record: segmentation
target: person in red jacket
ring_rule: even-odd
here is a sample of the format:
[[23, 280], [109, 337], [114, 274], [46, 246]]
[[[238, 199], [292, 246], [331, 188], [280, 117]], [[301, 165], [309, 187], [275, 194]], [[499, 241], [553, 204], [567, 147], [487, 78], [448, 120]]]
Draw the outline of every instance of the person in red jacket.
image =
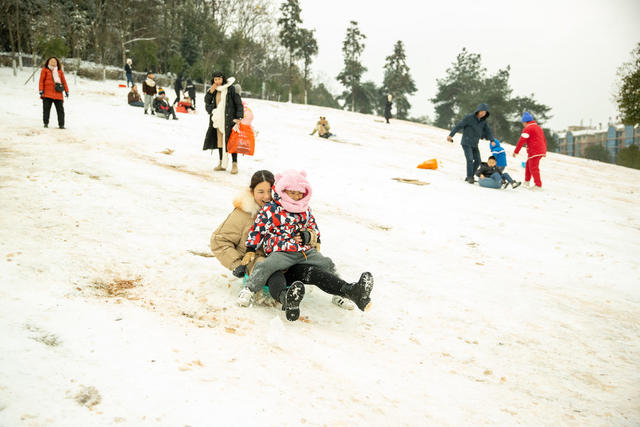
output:
[[529, 112], [525, 112], [521, 120], [524, 126], [523, 131], [515, 149], [513, 155], [515, 157], [523, 146], [526, 145], [528, 158], [527, 159], [525, 169], [525, 186], [529, 186], [532, 176], [537, 190], [542, 186], [541, 182], [539, 166], [541, 159], [546, 156], [547, 149], [547, 145], [543, 130], [536, 122], [533, 117]]
[[40, 96], [43, 101], [43, 117], [44, 127], [48, 128], [51, 106], [54, 103], [56, 110], [60, 130], [65, 128], [65, 116], [63, 104], [63, 91], [68, 98], [69, 90], [62, 68], [62, 64], [57, 57], [50, 57], [44, 64], [40, 74], [39, 85], [39, 92]]

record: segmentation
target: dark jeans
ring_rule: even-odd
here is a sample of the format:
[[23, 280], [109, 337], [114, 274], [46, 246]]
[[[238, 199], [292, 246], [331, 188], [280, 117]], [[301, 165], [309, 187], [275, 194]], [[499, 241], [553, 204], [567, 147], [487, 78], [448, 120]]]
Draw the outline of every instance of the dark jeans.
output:
[[471, 178], [472, 180], [475, 173], [480, 165], [481, 161], [480, 153], [478, 147], [473, 147], [465, 145], [462, 145], [466, 160], [466, 169], [467, 179]]
[[46, 126], [49, 122], [50, 112], [52, 104], [56, 104], [55, 105], [58, 121], [58, 126], [63, 127], [65, 123], [65, 116], [63, 104], [62, 100], [53, 99], [49, 98], [43, 98], [43, 121]]
[[132, 73], [126, 73], [127, 85], [127, 87], [129, 87], [129, 83], [131, 83], [131, 87], [133, 87], [134, 83]]

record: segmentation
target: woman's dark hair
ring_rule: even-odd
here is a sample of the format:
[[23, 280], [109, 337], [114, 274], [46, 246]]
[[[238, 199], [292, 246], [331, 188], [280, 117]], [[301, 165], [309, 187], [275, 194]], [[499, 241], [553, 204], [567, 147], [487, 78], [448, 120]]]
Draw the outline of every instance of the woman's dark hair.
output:
[[62, 70], [63, 68], [61, 61], [56, 57], [54, 56], [50, 57], [44, 62], [43, 68], [47, 68], [49, 63], [50, 59], [55, 59], [57, 63], [57, 66], [59, 70]]
[[274, 176], [270, 171], [266, 170], [261, 170], [254, 173], [251, 179], [250, 186], [249, 186], [251, 190], [254, 190], [257, 185], [263, 182], [269, 182], [270, 186], [273, 186], [275, 181]]
[[215, 83], [214, 82], [214, 78], [217, 77], [222, 77], [223, 81], [223, 85], [227, 83], [227, 79], [225, 75], [222, 71], [214, 71], [213, 75], [212, 73], [211, 84]]

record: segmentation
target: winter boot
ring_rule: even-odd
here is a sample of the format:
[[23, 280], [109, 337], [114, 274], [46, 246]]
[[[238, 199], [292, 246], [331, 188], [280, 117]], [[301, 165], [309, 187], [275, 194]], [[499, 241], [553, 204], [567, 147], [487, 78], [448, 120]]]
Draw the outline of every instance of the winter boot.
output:
[[225, 169], [222, 165], [222, 161], [220, 161], [218, 165], [214, 169], [214, 171], [224, 171]]
[[343, 309], [348, 310], [353, 310], [354, 308], [354, 303], [348, 299], [344, 297], [338, 295], [334, 295], [332, 298], [332, 303]]
[[502, 189], [506, 189], [508, 187], [509, 183], [508, 181], [504, 180], [502, 182]]
[[245, 287], [240, 291], [238, 298], [237, 299], [237, 304], [243, 307], [247, 307], [252, 303], [254, 294], [249, 288]]
[[295, 281], [289, 288], [281, 292], [279, 298], [282, 305], [282, 308], [285, 312], [287, 320], [292, 321], [296, 321], [299, 317], [300, 314], [299, 305], [303, 298], [305, 293], [305, 288], [303, 283], [299, 281]]
[[232, 167], [230, 173], [233, 174], [238, 174], [238, 167], [237, 162], [232, 162]]
[[514, 189], [520, 186], [521, 184], [521, 182], [517, 181], [513, 181], [512, 184], [512, 188], [514, 188]]
[[341, 291], [344, 295], [355, 303], [361, 311], [369, 310], [371, 301], [370, 296], [374, 283], [372, 273], [366, 272], [361, 275], [360, 280], [356, 283], [343, 285]]

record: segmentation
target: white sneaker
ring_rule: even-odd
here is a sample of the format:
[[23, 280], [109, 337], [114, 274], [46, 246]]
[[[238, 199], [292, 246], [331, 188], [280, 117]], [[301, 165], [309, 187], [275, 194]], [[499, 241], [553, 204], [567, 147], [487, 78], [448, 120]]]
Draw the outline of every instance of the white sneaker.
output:
[[244, 287], [240, 292], [237, 301], [238, 306], [247, 307], [252, 303], [254, 293], [246, 287]]
[[534, 186], [529, 187], [529, 190], [534, 191], [542, 191], [542, 187], [540, 186], [532, 185]]
[[335, 294], [332, 298], [332, 303], [344, 309], [349, 310], [353, 310], [355, 306], [353, 302], [346, 298], [336, 295]]
[[525, 181], [524, 183], [524, 187], [530, 187], [531, 183], [530, 185], [530, 181]]

